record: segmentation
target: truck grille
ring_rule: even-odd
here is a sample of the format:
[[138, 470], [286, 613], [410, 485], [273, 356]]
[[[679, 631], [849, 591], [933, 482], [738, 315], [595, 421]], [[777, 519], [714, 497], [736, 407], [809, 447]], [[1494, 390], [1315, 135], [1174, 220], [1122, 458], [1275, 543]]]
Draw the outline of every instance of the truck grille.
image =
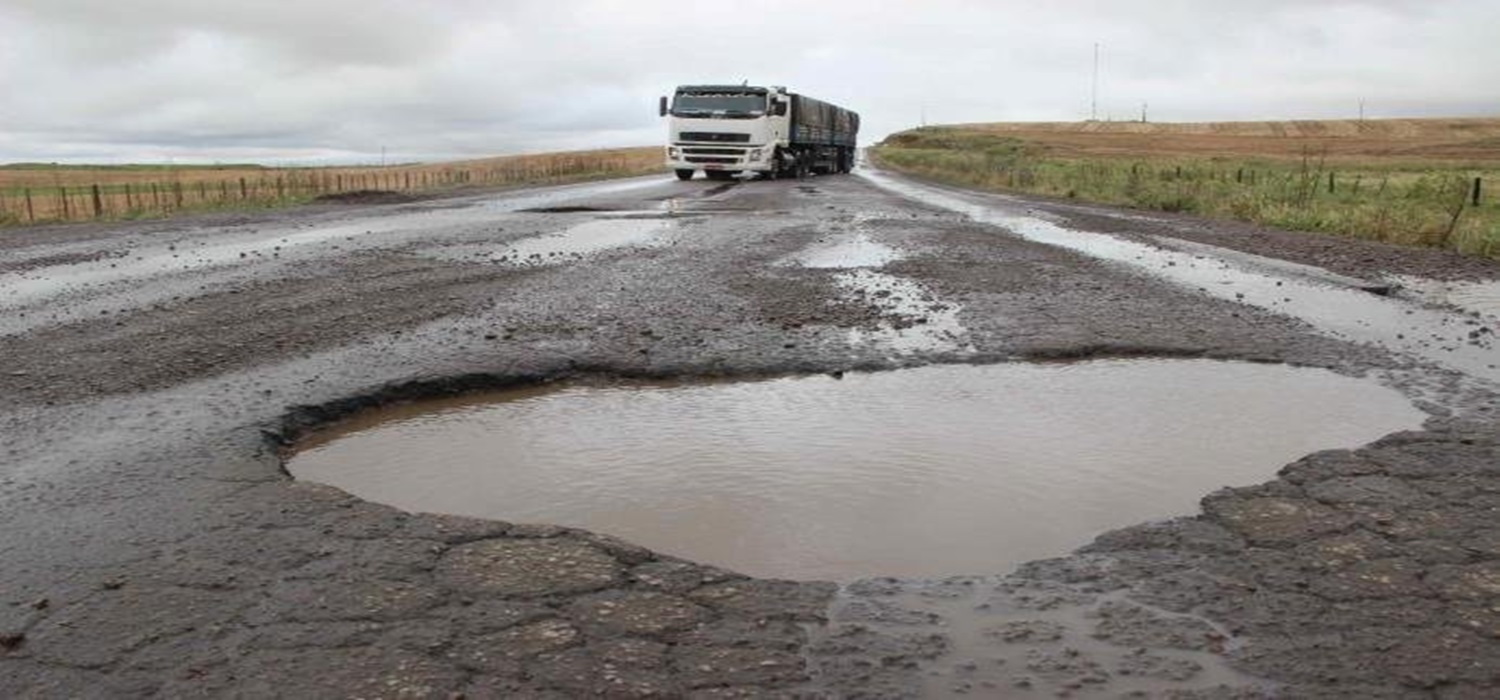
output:
[[710, 156], [686, 156], [685, 160], [690, 163], [711, 164], [732, 164], [740, 160], [736, 157]]
[[744, 154], [744, 149], [730, 148], [684, 147], [683, 152], [687, 155], [721, 155], [738, 156]]
[[686, 132], [682, 132], [680, 135], [680, 141], [714, 142], [733, 143], [748, 143], [751, 135], [743, 133]]

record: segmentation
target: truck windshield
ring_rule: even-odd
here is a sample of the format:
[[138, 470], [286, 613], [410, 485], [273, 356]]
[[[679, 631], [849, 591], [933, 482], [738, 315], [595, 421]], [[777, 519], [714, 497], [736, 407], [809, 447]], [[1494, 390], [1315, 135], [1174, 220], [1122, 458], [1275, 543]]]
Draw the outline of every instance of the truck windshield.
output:
[[764, 95], [753, 94], [700, 94], [678, 93], [673, 104], [672, 113], [677, 116], [708, 115], [719, 113], [737, 115], [764, 114], [766, 107], [766, 99]]

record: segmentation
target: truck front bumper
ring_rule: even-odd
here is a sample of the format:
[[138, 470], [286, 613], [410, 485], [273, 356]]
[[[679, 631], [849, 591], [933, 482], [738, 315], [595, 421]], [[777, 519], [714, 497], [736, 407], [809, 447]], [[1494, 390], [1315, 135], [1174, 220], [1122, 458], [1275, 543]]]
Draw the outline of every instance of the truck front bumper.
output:
[[774, 150], [771, 146], [673, 145], [666, 148], [666, 163], [668, 168], [676, 170], [741, 171], [768, 172], [773, 169]]

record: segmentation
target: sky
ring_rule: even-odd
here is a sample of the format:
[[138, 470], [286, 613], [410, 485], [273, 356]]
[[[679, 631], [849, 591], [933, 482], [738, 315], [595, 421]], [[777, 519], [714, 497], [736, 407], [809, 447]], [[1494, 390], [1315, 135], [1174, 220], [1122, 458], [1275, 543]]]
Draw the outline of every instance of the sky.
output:
[[[655, 101], [678, 84], [741, 82], [781, 86], [860, 111], [864, 144], [922, 122], [1055, 121], [1139, 119], [1144, 104], [1150, 121], [1354, 118], [1363, 100], [1366, 117], [1500, 116], [1500, 0], [1263, 0], [1229, 3], [1194, 0], [1053, 0], [1049, 2], [934, 0], [746, 0], [713, 2], [626, 0], [0, 0], [0, 162], [259, 162], [279, 165], [426, 161], [543, 151], [660, 144], [666, 135]], [[1095, 44], [1099, 46], [1097, 103], [1093, 86]]]

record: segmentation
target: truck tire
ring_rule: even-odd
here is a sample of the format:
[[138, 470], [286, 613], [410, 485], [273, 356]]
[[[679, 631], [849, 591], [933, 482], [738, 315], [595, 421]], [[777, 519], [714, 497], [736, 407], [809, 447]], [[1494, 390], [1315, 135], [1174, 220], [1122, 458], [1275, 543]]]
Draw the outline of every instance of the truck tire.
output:
[[674, 171], [677, 179], [684, 181], [690, 180], [693, 176], [695, 171], [690, 169], [678, 169]]

